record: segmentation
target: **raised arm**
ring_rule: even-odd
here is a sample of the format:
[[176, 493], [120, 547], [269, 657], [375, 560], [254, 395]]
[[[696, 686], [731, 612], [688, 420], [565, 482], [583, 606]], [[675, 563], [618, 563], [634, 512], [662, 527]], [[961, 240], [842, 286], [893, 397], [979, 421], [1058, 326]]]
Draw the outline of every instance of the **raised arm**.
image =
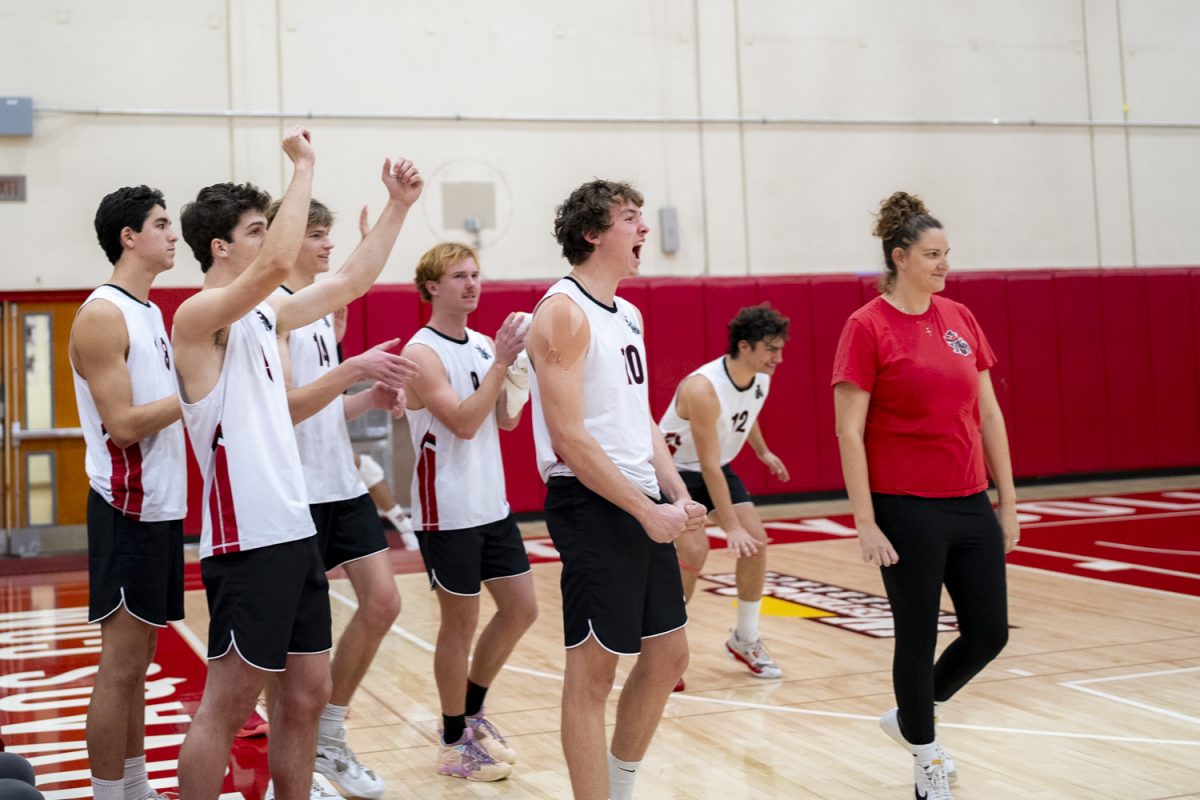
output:
[[384, 162], [381, 178], [388, 192], [389, 200], [376, 224], [365, 236], [339, 271], [326, 279], [312, 284], [293, 295], [272, 297], [279, 327], [284, 330], [292, 330], [333, 312], [366, 293], [375, 282], [386, 263], [410, 208], [420, 196], [425, 182], [412, 162], [401, 159], [393, 165], [389, 159]]
[[998, 497], [997, 515], [1003, 532], [1005, 552], [1010, 552], [1017, 544], [1020, 533], [1016, 506], [1017, 502], [1005, 422], [996, 397], [989, 370], [979, 372], [980, 388], [980, 421], [985, 460], [997, 489]]
[[623, 475], [596, 440], [588, 432], [584, 423], [584, 368], [590, 337], [589, 327], [585, 314], [567, 296], [556, 295], [542, 302], [535, 312], [530, 332], [529, 354], [539, 389], [544, 416], [554, 450], [583, 484], [636, 518], [651, 539], [662, 542], [672, 541], [683, 532], [687, 517], [683, 510], [673, 505], [657, 505]]
[[[293, 175], [273, 224], [265, 233], [262, 246], [253, 262], [228, 285], [203, 291], [186, 300], [178, 309], [174, 318], [173, 342], [177, 348], [199, 345], [209, 347], [214, 333], [237, 321], [274, 292], [284, 280], [302, 245], [311, 195], [315, 156], [309, 133], [305, 128], [297, 126], [283, 140], [283, 149], [294, 164]], [[230, 243], [217, 239], [211, 244], [218, 248], [227, 248]], [[263, 231], [250, 230], [249, 235], [262, 235]]]
[[181, 410], [178, 397], [174, 395], [144, 404], [134, 405], [131, 379], [126, 361], [129, 345], [128, 333], [120, 310], [109, 301], [97, 299], [87, 304], [81, 309], [72, 326], [69, 347], [70, 360], [77, 373], [87, 381], [102, 422], [113, 444], [123, 449], [162, 430], [181, 418]]
[[898, 554], [876, 523], [871, 496], [864, 436], [871, 394], [846, 380], [834, 386], [835, 423], [843, 474], [848, 493], [864, 562], [880, 566], [889, 566], [898, 562]]

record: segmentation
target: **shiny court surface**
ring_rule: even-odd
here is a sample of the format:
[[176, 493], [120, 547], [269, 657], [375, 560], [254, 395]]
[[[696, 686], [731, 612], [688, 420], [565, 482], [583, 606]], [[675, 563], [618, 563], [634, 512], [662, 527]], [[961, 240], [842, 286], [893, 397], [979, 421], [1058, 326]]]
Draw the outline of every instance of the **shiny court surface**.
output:
[[[1022, 489], [1023, 546], [1009, 558], [1012, 635], [1005, 653], [945, 708], [940, 736], [960, 766], [955, 798], [1200, 798], [1200, 475], [1176, 478]], [[890, 706], [890, 624], [878, 571], [862, 564], [844, 502], [763, 507], [772, 541], [762, 632], [784, 678], [759, 681], [722, 654], [734, 612], [729, 594], [733, 564], [717, 537], [690, 613], [691, 663], [685, 692], [674, 695], [637, 783], [639, 798], [910, 798], [909, 758], [879, 730], [875, 718]], [[393, 554], [405, 607], [353, 704], [349, 740], [361, 760], [387, 779], [391, 798], [568, 798], [569, 786], [558, 737], [563, 660], [557, 563], [537, 524], [526, 530], [542, 614], [489, 694], [489, 714], [520, 754], [513, 777], [498, 784], [470, 784], [433, 773], [436, 731], [440, 720], [431, 668], [438, 609], [411, 554]], [[0, 578], [0, 729], [9, 748], [33, 760], [47, 799], [88, 797], [84, 718], [98, 651], [97, 628], [86, 624], [86, 574], [77, 572]], [[147, 697], [147, 749], [155, 786], [172, 788], [178, 748], [203, 684], [204, 594], [191, 582], [185, 623], [163, 631]], [[240, 741], [231, 760], [227, 797], [258, 800], [266, 783], [265, 739]], [[346, 624], [355, 603], [347, 580], [335, 573], [331, 581], [335, 630]], [[947, 600], [943, 620], [949, 642], [955, 622]]]

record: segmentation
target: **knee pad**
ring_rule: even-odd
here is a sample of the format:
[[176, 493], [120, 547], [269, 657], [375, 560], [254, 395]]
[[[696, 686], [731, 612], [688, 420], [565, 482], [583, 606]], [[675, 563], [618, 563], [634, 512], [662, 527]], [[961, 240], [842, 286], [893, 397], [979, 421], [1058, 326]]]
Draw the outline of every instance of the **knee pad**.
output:
[[360, 456], [358, 468], [359, 473], [365, 484], [368, 488], [380, 482], [384, 479], [385, 475], [383, 468], [372, 458], [368, 455], [364, 454]]

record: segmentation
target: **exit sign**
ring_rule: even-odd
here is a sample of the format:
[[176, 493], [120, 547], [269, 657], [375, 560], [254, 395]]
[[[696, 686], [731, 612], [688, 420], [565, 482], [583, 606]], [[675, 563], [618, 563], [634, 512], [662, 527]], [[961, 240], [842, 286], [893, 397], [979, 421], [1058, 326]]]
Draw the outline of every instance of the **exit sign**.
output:
[[26, 202], [26, 175], [0, 175], [0, 201]]

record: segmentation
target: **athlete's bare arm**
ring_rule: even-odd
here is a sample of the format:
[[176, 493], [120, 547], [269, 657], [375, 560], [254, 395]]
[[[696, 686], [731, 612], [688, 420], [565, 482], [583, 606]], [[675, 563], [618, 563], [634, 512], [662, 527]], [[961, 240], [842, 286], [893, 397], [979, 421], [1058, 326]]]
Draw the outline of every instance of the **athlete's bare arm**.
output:
[[[597, 441], [588, 432], [584, 423], [584, 391], [585, 362], [590, 340], [590, 330], [585, 313], [566, 295], [554, 295], [540, 303], [535, 311], [529, 334], [528, 351], [539, 388], [543, 412], [554, 450], [583, 484], [637, 519], [651, 539], [661, 542], [674, 541], [683, 531], [688, 518], [686, 512], [677, 506], [656, 504], [623, 475]], [[650, 431], [630, 430], [629, 436], [650, 436]]]
[[402, 353], [418, 365], [418, 374], [407, 384], [408, 408], [415, 409], [426, 408], [458, 438], [470, 440], [474, 437], [485, 420], [492, 414], [499, 416], [502, 406], [507, 369], [524, 346], [525, 337], [520, 331], [517, 316], [514, 312], [508, 316], [498, 332], [495, 341], [495, 359], [485, 374], [480, 377], [479, 387], [465, 399], [460, 401], [449, 381], [442, 361], [432, 349], [420, 343], [409, 344]]
[[790, 474], [782, 460], [771, 451], [767, 445], [758, 420], [756, 419], [748, 436], [747, 441], [761, 462], [767, 466], [772, 475], [781, 481], [786, 482], [790, 479]]
[[897, 553], [876, 522], [870, 491], [869, 470], [865, 447], [865, 427], [871, 394], [851, 382], [844, 381], [834, 385], [835, 425], [842, 469], [864, 562], [880, 566], [891, 566], [899, 561]]
[[1005, 424], [988, 370], [979, 372], [980, 388], [979, 398], [981, 425], [981, 433], [986, 463], [997, 489], [998, 499], [997, 514], [1002, 530], [1005, 552], [1011, 552], [1016, 546], [1020, 536], [1018, 517], [1016, 507], [1017, 501]]
[[701, 375], [692, 375], [682, 382], [678, 391], [677, 410], [686, 413], [705, 485], [713, 504], [716, 521], [726, 535], [728, 549], [739, 557], [749, 556], [758, 552], [759, 544], [743, 526], [738, 519], [720, 461], [721, 456], [718, 426], [721, 410], [719, 399], [710, 381]]
[[367, 292], [374, 283], [385, 265], [410, 208], [420, 196], [424, 185], [423, 177], [409, 160], [401, 159], [393, 165], [390, 159], [384, 162], [381, 178], [388, 192], [389, 199], [377, 223], [360, 243], [340, 270], [328, 278], [310, 285], [292, 295], [275, 295], [270, 301], [275, 309], [279, 327], [283, 330], [294, 330], [341, 308]]
[[134, 405], [132, 387], [127, 361], [129, 346], [128, 334], [121, 311], [108, 300], [96, 299], [86, 304], [79, 312], [72, 326], [69, 345], [70, 360], [77, 373], [87, 381], [104, 427], [113, 443], [123, 449], [167, 427], [182, 417], [178, 397], [173, 395], [146, 404]]
[[[262, 247], [252, 263], [227, 286], [204, 289], [183, 302], [175, 314], [172, 335], [182, 398], [194, 401], [207, 395], [216, 383], [223, 363], [224, 341], [219, 334], [269, 296], [283, 282], [302, 245], [311, 195], [315, 157], [308, 130], [298, 126], [283, 139], [283, 149], [294, 164], [294, 172], [274, 222], [266, 232]], [[222, 247], [228, 244], [214, 239], [213, 247]]]
[[[285, 379], [290, 414], [295, 425], [317, 413], [358, 381], [373, 380], [398, 389], [407, 383], [416, 372], [417, 366], [407, 358], [387, 352], [401, 343], [398, 338], [385, 341], [358, 355], [345, 360], [315, 380], [302, 386], [294, 386], [292, 379], [291, 354], [288, 339], [295, 332], [285, 332], [278, 339], [279, 351]], [[355, 416], [360, 415], [374, 406], [364, 406]]]
[[393, 387], [385, 383], [376, 381], [370, 389], [347, 396], [343, 402], [344, 414], [347, 421], [353, 420], [370, 410], [377, 409], [388, 411], [394, 419], [398, 419], [403, 416], [406, 410], [406, 393], [404, 389]]
[[[503, 430], [511, 431], [517, 427], [523, 414], [524, 405], [520, 406], [515, 415], [509, 415], [508, 410], [507, 395], [508, 389], [507, 370], [516, 360], [526, 343], [527, 331], [521, 331], [522, 314], [514, 312], [509, 314], [493, 342], [497, 363], [504, 362], [505, 372], [505, 379], [495, 405], [497, 424]], [[504, 359], [501, 358], [501, 345], [503, 341]]]

